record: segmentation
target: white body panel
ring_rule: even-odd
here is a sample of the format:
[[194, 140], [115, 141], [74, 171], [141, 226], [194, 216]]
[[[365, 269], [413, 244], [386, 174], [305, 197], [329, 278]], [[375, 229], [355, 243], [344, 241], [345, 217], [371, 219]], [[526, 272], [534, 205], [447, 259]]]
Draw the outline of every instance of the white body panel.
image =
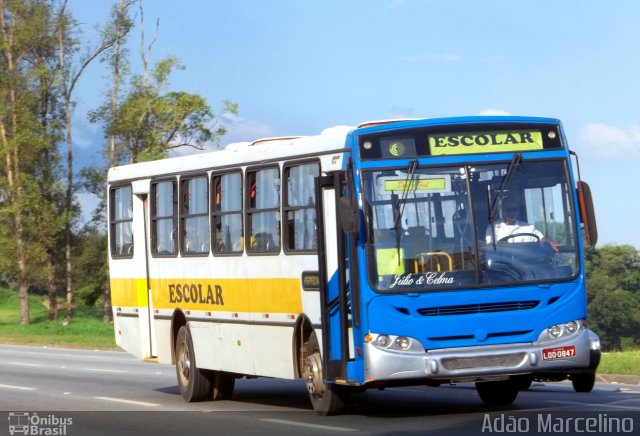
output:
[[[144, 200], [148, 200], [152, 179], [169, 176], [179, 178], [184, 175], [232, 169], [242, 169], [265, 162], [278, 163], [281, 176], [283, 163], [304, 159], [319, 159], [322, 173], [343, 168], [345, 134], [271, 141], [255, 145], [240, 144], [221, 151], [112, 168], [109, 172], [109, 186], [115, 187], [131, 184], [133, 195], [133, 228], [134, 242], [133, 258], [110, 258], [115, 331], [117, 344], [139, 358], [157, 357], [160, 363], [172, 363], [172, 334], [171, 321], [177, 309], [185, 313], [191, 333], [198, 367], [244, 374], [286, 378], [294, 378], [295, 357], [293, 352], [294, 328], [297, 319], [303, 314], [317, 327], [320, 323], [319, 292], [303, 291], [300, 282], [302, 271], [318, 271], [317, 255], [313, 254], [284, 254], [282, 250], [276, 255], [215, 256], [211, 253], [201, 257], [154, 257], [150, 250], [151, 221]], [[191, 290], [195, 282], [202, 293], [212, 286], [214, 298], [219, 288], [225, 303], [205, 308], [202, 304], [189, 306], [182, 302], [169, 304], [170, 294], [175, 297], [176, 286]], [[280, 294], [276, 286], [286, 282], [287, 288], [283, 295], [297, 295], [300, 310], [260, 310], [261, 307], [276, 307]], [[250, 283], [274, 283], [274, 294], [254, 290]], [[248, 301], [234, 300], [239, 289]], [[256, 296], [274, 301], [251, 301]], [[296, 305], [282, 304], [286, 309]], [[296, 280], [296, 291], [291, 290]], [[196, 296], [187, 292], [189, 298]]]

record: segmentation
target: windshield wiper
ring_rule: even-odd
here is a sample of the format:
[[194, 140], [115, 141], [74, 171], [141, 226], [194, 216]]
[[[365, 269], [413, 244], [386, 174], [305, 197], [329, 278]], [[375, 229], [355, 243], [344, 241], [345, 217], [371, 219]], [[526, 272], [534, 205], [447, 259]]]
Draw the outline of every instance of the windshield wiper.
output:
[[403, 188], [401, 199], [398, 199], [397, 193], [392, 195], [392, 205], [394, 217], [394, 227], [396, 239], [396, 248], [398, 256], [398, 265], [400, 265], [400, 245], [402, 224], [401, 220], [404, 212], [408, 195], [413, 183], [415, 171], [418, 167], [418, 160], [412, 160], [409, 165]]
[[497, 212], [501, 205], [503, 199], [511, 183], [512, 178], [515, 171], [521, 163], [522, 159], [522, 153], [516, 153], [513, 157], [509, 165], [500, 185], [497, 196], [491, 205], [489, 219], [492, 224], [497, 214]]
[[495, 235], [494, 221], [500, 208], [505, 195], [508, 191], [511, 183], [512, 178], [516, 170], [522, 161], [522, 153], [515, 153], [500, 184], [496, 198], [492, 202], [491, 195], [491, 189], [490, 185], [487, 185], [488, 191], [489, 215], [489, 224], [492, 230], [492, 238], [494, 249], [496, 244]]

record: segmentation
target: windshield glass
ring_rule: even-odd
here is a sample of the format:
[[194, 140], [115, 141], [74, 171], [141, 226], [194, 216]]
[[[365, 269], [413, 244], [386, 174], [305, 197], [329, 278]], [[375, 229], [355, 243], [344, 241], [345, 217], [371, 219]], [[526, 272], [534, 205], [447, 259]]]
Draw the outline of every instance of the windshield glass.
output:
[[423, 168], [412, 164], [406, 168], [388, 169], [363, 173], [371, 279], [378, 290], [400, 292], [448, 287], [455, 288], [522, 282], [556, 281], [573, 277], [577, 271], [576, 231], [566, 168], [563, 160], [527, 162], [518, 158], [508, 162], [492, 164]]

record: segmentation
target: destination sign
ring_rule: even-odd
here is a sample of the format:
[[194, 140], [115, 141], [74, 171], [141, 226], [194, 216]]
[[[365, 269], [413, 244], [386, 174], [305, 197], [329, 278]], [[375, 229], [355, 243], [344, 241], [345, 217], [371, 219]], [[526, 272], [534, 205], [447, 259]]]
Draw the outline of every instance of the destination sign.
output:
[[425, 179], [419, 179], [411, 181], [407, 180], [386, 180], [384, 186], [386, 192], [400, 192], [406, 189], [410, 191], [427, 191], [431, 192], [436, 191], [441, 191], [445, 190], [447, 186], [445, 178], [427, 178]]
[[428, 139], [430, 152], [431, 156], [442, 155], [449, 155], [506, 152], [543, 150], [543, 139], [541, 131], [537, 130], [515, 130], [513, 131], [473, 132], [436, 134], [430, 135]]

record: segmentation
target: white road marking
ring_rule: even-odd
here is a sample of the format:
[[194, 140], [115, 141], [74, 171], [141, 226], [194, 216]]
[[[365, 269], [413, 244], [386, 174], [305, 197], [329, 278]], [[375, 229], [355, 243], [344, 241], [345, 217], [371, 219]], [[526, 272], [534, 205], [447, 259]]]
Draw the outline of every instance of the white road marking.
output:
[[130, 400], [117, 398], [107, 397], [94, 397], [94, 398], [107, 401], [123, 403], [128, 404], [144, 406], [152, 407], [161, 406], [159, 405], [160, 404], [137, 401]]
[[35, 364], [19, 362], [8, 362], [12, 365], [24, 366], [33, 367], [41, 367], [44, 365], [39, 364]]
[[128, 371], [121, 370], [105, 369], [89, 368], [84, 369], [87, 371], [103, 372], [114, 373], [125, 373]]
[[546, 403], [550, 403], [565, 404], [577, 406], [589, 406], [598, 408], [599, 407], [606, 407], [618, 409], [626, 409], [638, 411], [640, 408], [638, 407], [625, 406], [621, 406], [604, 403], [592, 404], [594, 403], [585, 403], [579, 402], [563, 401], [551, 400], [549, 401], [545, 401]]
[[9, 385], [0, 384], [0, 388], [12, 389], [21, 390], [36, 390], [37, 388], [21, 386]]
[[260, 421], [296, 426], [326, 430], [342, 432], [348, 432], [359, 431], [356, 429], [348, 428], [322, 425], [312, 424], [286, 420], [276, 419], [261, 419]]

